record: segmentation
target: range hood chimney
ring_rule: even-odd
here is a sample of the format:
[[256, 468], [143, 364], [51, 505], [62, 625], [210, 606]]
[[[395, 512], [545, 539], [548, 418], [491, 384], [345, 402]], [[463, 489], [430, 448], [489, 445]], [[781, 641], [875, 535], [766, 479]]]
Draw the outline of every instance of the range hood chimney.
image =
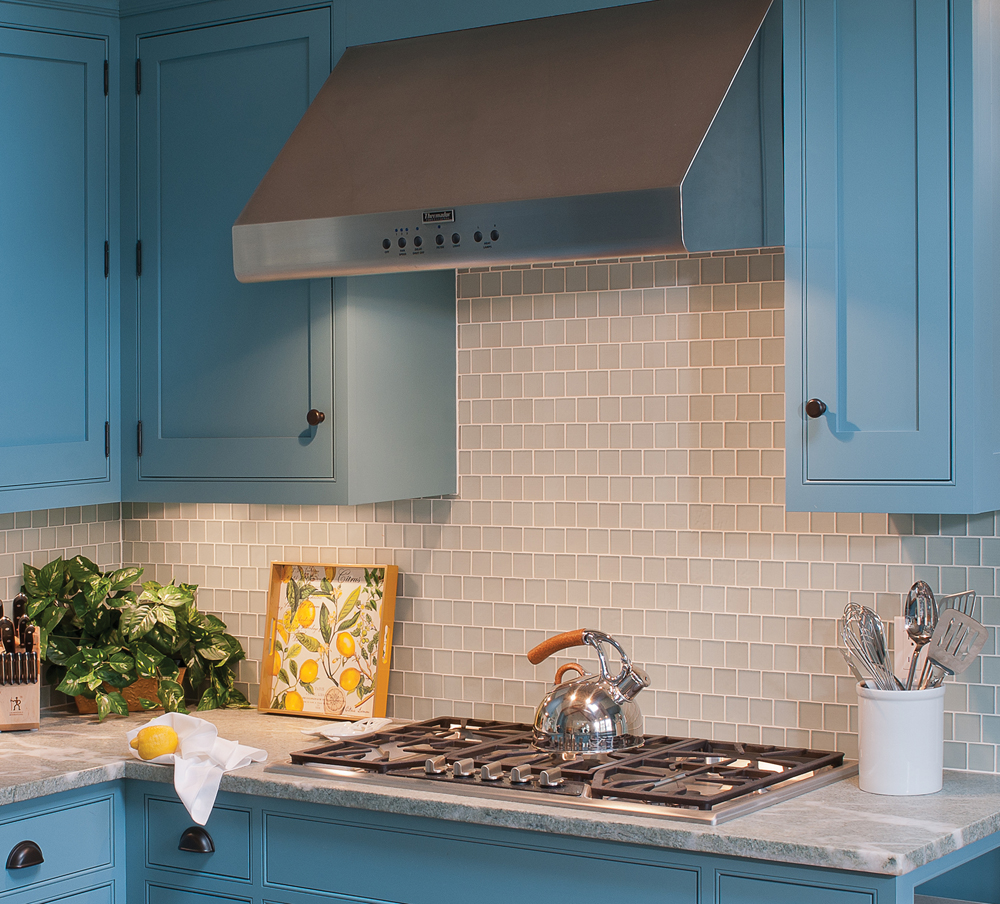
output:
[[782, 243], [781, 23], [779, 5], [768, 15], [771, 0], [654, 0], [611, 8], [355, 47], [346, 51], [233, 226], [234, 270], [243, 282], [491, 265], [587, 257], [613, 257], [750, 247]]

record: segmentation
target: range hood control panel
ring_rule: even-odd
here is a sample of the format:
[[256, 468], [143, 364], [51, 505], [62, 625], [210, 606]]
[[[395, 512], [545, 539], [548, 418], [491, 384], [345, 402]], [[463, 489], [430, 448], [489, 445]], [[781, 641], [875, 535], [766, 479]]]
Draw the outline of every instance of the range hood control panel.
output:
[[543, 261], [566, 257], [617, 256], [683, 251], [676, 190], [663, 189], [526, 202], [517, 201], [459, 207], [378, 213], [306, 220], [234, 225], [234, 270], [240, 281], [356, 275], [381, 272], [446, 269]]
[[455, 252], [464, 253], [472, 241], [477, 247], [469, 250], [474, 254], [489, 252], [500, 241], [501, 233], [496, 223], [489, 227], [470, 224], [463, 229], [458, 227], [454, 210], [423, 211], [420, 225], [395, 226], [392, 233], [381, 240], [381, 246], [384, 256], [418, 256], [428, 253], [442, 255], [441, 260], [444, 267], [451, 266], [447, 261]]

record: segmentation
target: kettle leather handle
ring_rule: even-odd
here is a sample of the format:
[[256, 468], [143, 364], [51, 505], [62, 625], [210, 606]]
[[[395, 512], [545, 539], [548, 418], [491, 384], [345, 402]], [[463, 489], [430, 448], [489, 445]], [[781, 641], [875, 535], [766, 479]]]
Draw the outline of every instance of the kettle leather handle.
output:
[[528, 660], [533, 664], [537, 665], [555, 653], [571, 647], [584, 645], [584, 636], [588, 629], [577, 629], [577, 630], [565, 632], [550, 638], [539, 644], [527, 653]]
[[575, 670], [582, 676], [586, 674], [585, 669], [579, 664], [574, 662], [565, 664], [556, 671], [554, 679], [554, 683], [557, 685], [561, 684], [563, 678], [566, 672], [571, 670]]

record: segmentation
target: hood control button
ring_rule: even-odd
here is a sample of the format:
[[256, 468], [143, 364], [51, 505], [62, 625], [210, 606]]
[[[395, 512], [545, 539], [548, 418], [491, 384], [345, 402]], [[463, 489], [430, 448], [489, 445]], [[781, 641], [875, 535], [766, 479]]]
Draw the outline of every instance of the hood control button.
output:
[[452, 243], [457, 246], [460, 242], [461, 238], [459, 234], [455, 232], [452, 236]]
[[478, 243], [482, 241], [483, 237], [483, 236], [482, 232], [478, 231], [477, 230], [474, 234], [474, 240]]
[[418, 248], [422, 246], [422, 237], [418, 235], [414, 237], [414, 246]]
[[499, 238], [499, 232], [495, 229], [493, 229], [490, 234], [490, 237], [493, 242], [496, 242]]
[[435, 237], [435, 241], [438, 246], [443, 245], [445, 240], [442, 234], [438, 233]]
[[387, 239], [384, 239], [382, 243], [382, 247], [386, 250], [387, 250], [391, 247], [391, 243], [390, 239], [386, 238]]
[[400, 249], [402, 249], [406, 247], [407, 242], [405, 237], [400, 237], [397, 243]]

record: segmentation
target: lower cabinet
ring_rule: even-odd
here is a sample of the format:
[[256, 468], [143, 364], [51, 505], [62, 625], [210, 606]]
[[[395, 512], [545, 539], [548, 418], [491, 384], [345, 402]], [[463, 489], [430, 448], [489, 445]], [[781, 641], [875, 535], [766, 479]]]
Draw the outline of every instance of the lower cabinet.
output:
[[44, 904], [61, 900], [73, 904], [126, 904], [125, 875], [125, 816], [122, 791], [118, 782], [23, 802], [5, 805], [0, 810], [0, 856], [5, 864], [0, 881], [0, 898], [21, 904]]
[[222, 793], [205, 828], [215, 850], [207, 853], [177, 851], [181, 836], [192, 824], [169, 785], [127, 781], [125, 788], [129, 826], [129, 904], [315, 904], [337, 902], [355, 904], [508, 904], [512, 902], [627, 901], [631, 904], [912, 904], [912, 891], [901, 894], [897, 878], [802, 867], [517, 830]]

